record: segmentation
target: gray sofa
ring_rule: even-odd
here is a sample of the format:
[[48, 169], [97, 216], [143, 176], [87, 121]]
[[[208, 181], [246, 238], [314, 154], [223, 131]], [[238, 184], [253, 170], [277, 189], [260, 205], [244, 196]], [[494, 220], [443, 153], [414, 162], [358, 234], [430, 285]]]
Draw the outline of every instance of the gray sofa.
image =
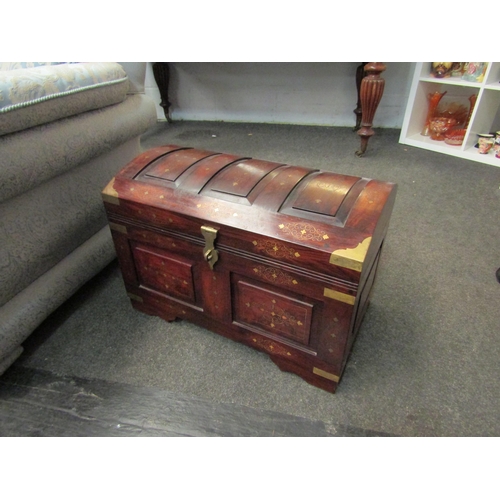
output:
[[4, 372], [22, 352], [22, 344], [41, 322], [87, 281], [111, 262], [115, 254], [101, 199], [101, 191], [116, 172], [140, 152], [140, 136], [156, 122], [156, 111], [153, 101], [144, 94], [145, 63], [0, 63], [0, 375]]

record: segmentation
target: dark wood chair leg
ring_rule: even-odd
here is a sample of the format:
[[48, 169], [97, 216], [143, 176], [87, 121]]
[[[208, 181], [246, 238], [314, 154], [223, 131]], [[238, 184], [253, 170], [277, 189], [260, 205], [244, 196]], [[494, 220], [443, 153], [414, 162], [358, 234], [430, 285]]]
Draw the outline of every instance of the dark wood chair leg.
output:
[[362, 79], [367, 75], [364, 70], [364, 66], [368, 63], [364, 62], [357, 67], [356, 72], [356, 78], [357, 100], [357, 104], [355, 110], [353, 111], [356, 116], [356, 123], [353, 129], [353, 131], [359, 130], [361, 126], [362, 113], [361, 100], [361, 96], [360, 91]]
[[154, 62], [152, 66], [154, 77], [160, 93], [161, 99], [160, 105], [164, 110], [165, 116], [168, 122], [171, 122], [172, 120], [170, 116], [170, 108], [171, 104], [168, 98], [168, 92], [170, 76], [170, 69], [168, 63], [162, 62]]
[[357, 156], [362, 156], [365, 154], [370, 137], [375, 134], [372, 128], [375, 113], [382, 97], [385, 84], [385, 80], [381, 77], [381, 73], [387, 68], [383, 63], [375, 62], [367, 63], [364, 68], [366, 75], [362, 80], [360, 90], [360, 94], [362, 113], [361, 127], [357, 132], [361, 139], [361, 148], [356, 153]]

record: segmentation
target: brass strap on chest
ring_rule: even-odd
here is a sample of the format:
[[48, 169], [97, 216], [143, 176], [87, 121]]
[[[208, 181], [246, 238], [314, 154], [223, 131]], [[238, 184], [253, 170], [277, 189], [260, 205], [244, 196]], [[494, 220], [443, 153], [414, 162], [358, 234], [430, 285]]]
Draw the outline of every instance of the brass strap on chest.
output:
[[203, 250], [203, 254], [204, 258], [208, 263], [212, 271], [214, 266], [218, 259], [218, 252], [214, 246], [218, 231], [212, 227], [206, 226], [201, 226], [201, 232], [205, 240], [205, 246]]

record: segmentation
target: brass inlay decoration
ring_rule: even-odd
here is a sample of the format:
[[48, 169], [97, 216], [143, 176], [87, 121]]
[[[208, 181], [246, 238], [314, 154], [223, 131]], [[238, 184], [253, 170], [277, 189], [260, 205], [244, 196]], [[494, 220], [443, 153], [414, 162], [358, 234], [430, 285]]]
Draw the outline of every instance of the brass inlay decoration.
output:
[[311, 224], [307, 223], [297, 222], [295, 223], [281, 224], [278, 226], [283, 232], [292, 236], [298, 239], [304, 240], [321, 241], [330, 238]]
[[265, 350], [274, 354], [285, 356], [291, 356], [291, 352], [286, 348], [278, 343], [273, 342], [269, 340], [261, 338], [255, 338], [255, 337], [251, 339], [257, 346], [259, 348]]
[[365, 258], [372, 239], [372, 237], [368, 237], [360, 243], [355, 248], [347, 249], [339, 249], [333, 252], [330, 257], [330, 263], [342, 267], [358, 271], [361, 272]]
[[325, 371], [321, 369], [314, 367], [313, 369], [313, 373], [320, 376], [332, 381], [337, 382], [339, 382], [340, 378], [340, 377], [331, 373]]
[[270, 282], [275, 283], [282, 285], [296, 285], [299, 283], [293, 277], [281, 270], [272, 267], [258, 266], [253, 269], [254, 273], [262, 279], [264, 279]]
[[199, 209], [202, 209], [211, 215], [215, 215], [225, 217], [238, 217], [238, 213], [234, 212], [230, 207], [226, 207], [216, 202], [209, 202], [205, 203], [199, 203], [195, 206]]
[[263, 242], [255, 241], [252, 242], [254, 246], [271, 256], [279, 258], [299, 258], [301, 254], [294, 249], [278, 243], [268, 240]]
[[302, 337], [304, 333], [303, 330], [304, 323], [281, 307], [277, 305], [276, 300], [272, 300], [271, 303], [262, 303], [254, 302], [253, 305], [256, 311], [260, 311], [258, 319], [259, 323], [263, 325], [267, 325], [273, 328], [277, 328], [281, 331], [286, 330], [295, 337]]
[[113, 187], [115, 180], [114, 176], [111, 180], [103, 190], [101, 195], [104, 202], [107, 202], [111, 204], [117, 205], [121, 204], [120, 203], [118, 196], [118, 192]]
[[131, 293], [127, 293], [128, 297], [133, 300], [143, 303], [143, 298], [137, 295]]
[[324, 296], [332, 299], [352, 305], [355, 303], [356, 297], [334, 290], [328, 288], [324, 288]]
[[114, 230], [123, 234], [127, 234], [127, 230], [126, 226], [119, 224], [111, 222], [109, 224], [110, 229], [113, 230]]

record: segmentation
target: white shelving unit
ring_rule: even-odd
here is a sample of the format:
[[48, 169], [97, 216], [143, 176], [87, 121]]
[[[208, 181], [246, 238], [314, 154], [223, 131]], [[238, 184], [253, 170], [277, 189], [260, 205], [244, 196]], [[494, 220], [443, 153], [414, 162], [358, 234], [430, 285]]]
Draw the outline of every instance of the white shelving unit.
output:
[[[441, 78], [435, 78], [430, 75], [431, 67], [431, 62], [421, 62], [416, 65], [400, 137], [400, 143], [434, 151], [500, 167], [500, 159], [495, 157], [493, 150], [486, 154], [480, 154], [475, 146], [478, 138], [477, 134], [493, 132], [500, 130], [500, 62], [489, 62], [483, 82], [479, 83], [469, 82], [457, 77]], [[451, 100], [454, 98], [463, 102], [468, 102], [469, 95], [476, 94], [477, 99], [462, 146], [449, 145], [441, 141], [436, 141], [426, 136], [422, 136], [421, 132], [424, 127], [428, 109], [428, 94], [436, 91], [441, 92], [447, 91], [446, 98]]]

